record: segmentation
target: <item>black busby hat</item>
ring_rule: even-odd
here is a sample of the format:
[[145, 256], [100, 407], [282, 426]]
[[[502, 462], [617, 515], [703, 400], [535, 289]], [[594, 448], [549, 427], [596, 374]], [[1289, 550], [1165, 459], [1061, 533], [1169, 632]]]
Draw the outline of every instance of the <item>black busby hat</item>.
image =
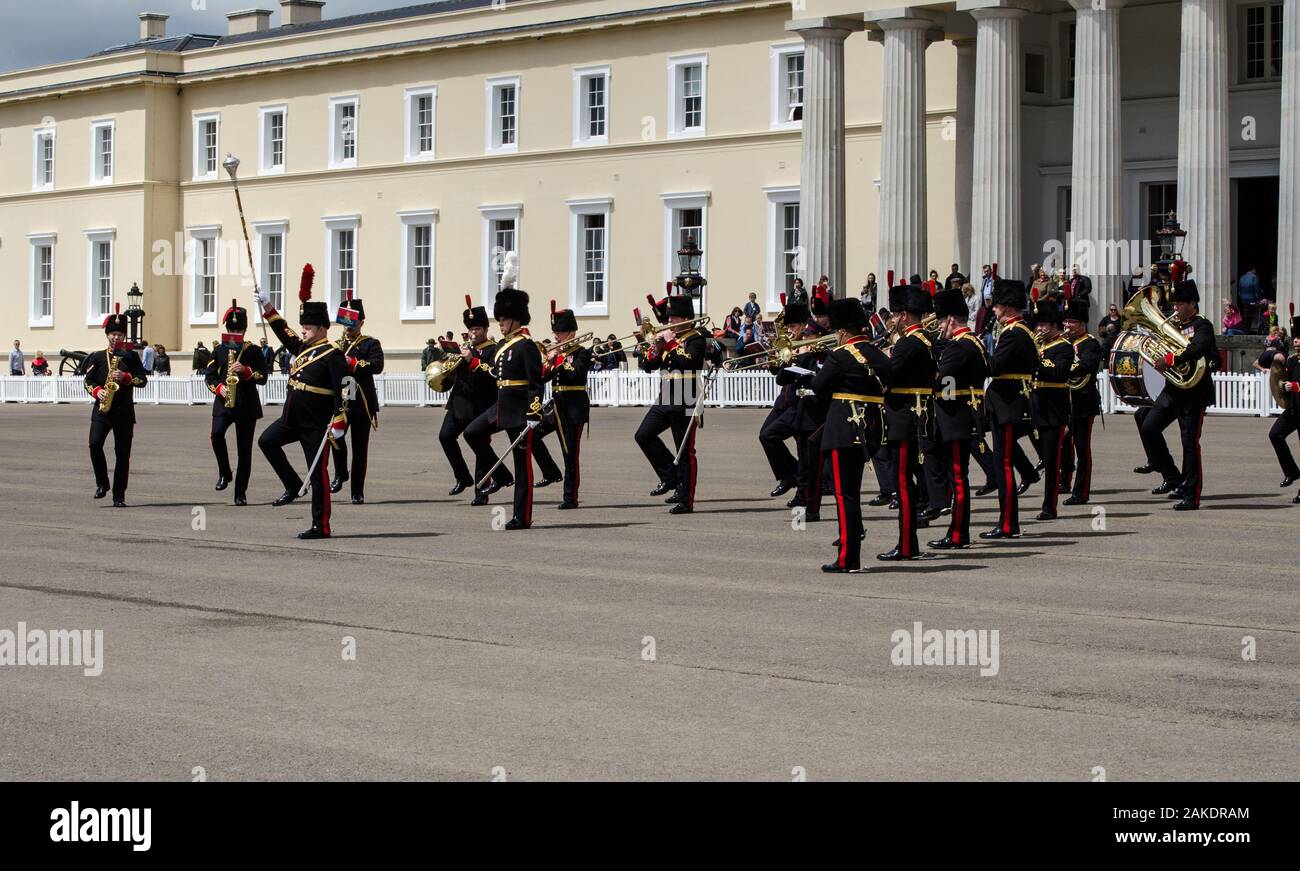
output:
[[303, 326], [319, 326], [328, 327], [331, 323], [327, 303], [318, 301], [306, 301], [301, 304], [299, 322]]
[[504, 318], [515, 320], [524, 325], [529, 324], [530, 320], [528, 305], [529, 298], [526, 292], [510, 287], [502, 287], [497, 293], [494, 304], [493, 318], [499, 321]]
[[692, 297], [685, 295], [677, 295], [668, 297], [667, 316], [674, 316], [689, 319], [694, 318], [694, 310]]
[[787, 302], [783, 308], [784, 320], [786, 324], [801, 324], [807, 321], [809, 317], [810, 311], [809, 305], [801, 302]]
[[129, 322], [126, 316], [120, 312], [120, 304], [115, 309], [114, 313], [108, 315], [104, 320], [103, 329], [106, 334], [115, 333], [127, 334], [129, 332], [128, 327]]
[[1025, 286], [1022, 281], [1011, 279], [1000, 279], [995, 283], [992, 295], [992, 304], [1001, 305], [1023, 310], [1026, 305], [1027, 298]]
[[1049, 300], [1043, 300], [1039, 302], [1035, 311], [1035, 323], [1050, 323], [1059, 326], [1063, 323], [1063, 313], [1060, 307], [1055, 301]]
[[904, 301], [904, 310], [909, 313], [923, 315], [933, 311], [933, 299], [928, 290], [917, 286], [912, 286], [907, 289]]
[[351, 291], [348, 291], [348, 297], [342, 304], [340, 308], [349, 310], [356, 314], [348, 319], [362, 322], [365, 318], [365, 314], [362, 299], [351, 296]]
[[486, 310], [484, 306], [474, 306], [470, 295], [466, 294], [465, 299], [466, 307], [463, 313], [463, 322], [466, 328], [481, 327], [486, 329], [489, 325], [489, 319]]
[[556, 333], [565, 332], [577, 332], [577, 324], [576, 317], [572, 310], [567, 309], [563, 310], [557, 310], [557, 305], [556, 300], [552, 299], [550, 303], [551, 307], [551, 317], [550, 321], [552, 331]]
[[242, 333], [246, 331], [248, 326], [248, 314], [246, 309], [239, 307], [236, 300], [232, 300], [231, 306], [225, 312], [222, 317], [222, 321], [228, 331], [232, 333]]
[[907, 291], [909, 286], [905, 284], [894, 286], [889, 288], [888, 297], [888, 307], [890, 312], [897, 313], [904, 311]]
[[1086, 299], [1072, 298], [1067, 304], [1063, 313], [1063, 318], [1080, 322], [1086, 325], [1089, 321], [1090, 309], [1090, 302]]
[[912, 274], [909, 280], [909, 284], [915, 286], [919, 286], [923, 284], [923, 280], [919, 274]]
[[828, 308], [826, 300], [820, 296], [814, 296], [810, 301], [810, 309], [812, 316], [817, 317], [826, 316], [828, 313]]
[[1186, 279], [1176, 283], [1171, 298], [1171, 302], [1185, 302], [1200, 303], [1200, 297], [1196, 282], [1192, 279]]
[[945, 289], [938, 292], [934, 298], [934, 307], [936, 318], [941, 319], [954, 315], [964, 322], [969, 318], [969, 307], [961, 291], [954, 289]]
[[850, 298], [843, 299], [832, 299], [829, 304], [828, 311], [831, 328], [837, 330], [857, 331], [864, 327], [868, 322], [866, 313], [858, 300]]

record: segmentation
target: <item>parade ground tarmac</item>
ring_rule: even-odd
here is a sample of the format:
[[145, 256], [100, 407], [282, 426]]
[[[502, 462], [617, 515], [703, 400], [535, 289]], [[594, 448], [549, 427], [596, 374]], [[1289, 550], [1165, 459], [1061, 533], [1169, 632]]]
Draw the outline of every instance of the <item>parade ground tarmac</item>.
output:
[[[272, 509], [281, 487], [256, 448], [249, 507], [233, 507], [231, 490], [215, 494], [209, 408], [139, 407], [127, 509], [92, 499], [86, 406], [0, 405], [0, 630], [103, 630], [102, 674], [71, 666], [0, 666], [0, 777], [6, 780], [643, 779], [950, 779], [977, 780], [1296, 779], [1300, 773], [1300, 591], [1295, 558], [1300, 515], [1266, 438], [1266, 419], [1207, 417], [1203, 510], [1183, 513], [1148, 492], [1158, 480], [1131, 472], [1143, 459], [1131, 415], [1096, 424], [1093, 505], [1061, 508], [1060, 520], [1036, 524], [1042, 485], [1022, 497], [1025, 537], [908, 564], [875, 561], [896, 539], [895, 513], [867, 507], [863, 573], [823, 575], [837, 530], [830, 498], [822, 521], [800, 529], [780, 498], [756, 439], [763, 409], [709, 410], [701, 436], [697, 512], [677, 517], [648, 493], [657, 481], [631, 437], [645, 409], [598, 409], [582, 452], [582, 509], [558, 512], [559, 485], [538, 490], [532, 531], [496, 531], [508, 493], [483, 509], [446, 494], [453, 480], [436, 438], [442, 409], [385, 409], [373, 439], [365, 506], [335, 499], [331, 541], [298, 542], [310, 520], [309, 499]], [[977, 633], [996, 664], [902, 664], [932, 629]], [[992, 526], [997, 496], [976, 499], [973, 530]], [[942, 537], [946, 517], [921, 540]]]

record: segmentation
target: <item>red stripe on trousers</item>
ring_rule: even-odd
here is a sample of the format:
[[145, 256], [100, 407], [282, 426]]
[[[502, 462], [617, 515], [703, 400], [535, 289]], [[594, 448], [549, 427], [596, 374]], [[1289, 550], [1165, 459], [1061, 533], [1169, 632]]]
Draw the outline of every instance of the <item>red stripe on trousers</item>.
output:
[[1004, 440], [1004, 456], [1005, 498], [1002, 506], [1002, 531], [1009, 534], [1013, 531], [1011, 527], [1011, 501], [1016, 497], [1012, 458], [1012, 452], [1014, 443], [1011, 424], [1003, 424]]
[[844, 505], [844, 497], [839, 464], [839, 449], [831, 449], [832, 464], [838, 520], [840, 535], [840, 548], [837, 563], [839, 567], [843, 568], [847, 567], [847, 553], [848, 531]]
[[326, 452], [322, 450], [321, 454], [320, 463], [321, 485], [324, 496], [324, 506], [322, 522], [322, 530], [326, 535], [330, 534], [331, 495], [328, 474], [328, 468]]
[[950, 534], [951, 540], [955, 543], [962, 543], [960, 530], [964, 524], [963, 512], [967, 510], [967, 493], [966, 486], [961, 474], [960, 449], [958, 442], [952, 442], [952, 475], [954, 484], [955, 496]]
[[910, 461], [907, 453], [908, 441], [899, 441], [898, 480], [900, 503], [900, 534], [898, 546], [904, 556], [911, 556], [910, 547], [912, 516], [912, 509], [908, 485], [908, 466]]

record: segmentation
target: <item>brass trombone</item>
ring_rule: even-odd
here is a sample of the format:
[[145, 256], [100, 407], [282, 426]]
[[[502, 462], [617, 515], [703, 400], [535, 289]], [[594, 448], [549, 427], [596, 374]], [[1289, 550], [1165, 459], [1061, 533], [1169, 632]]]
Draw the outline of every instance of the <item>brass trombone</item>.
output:
[[744, 371], [766, 367], [774, 370], [789, 366], [796, 357], [803, 353], [826, 351], [834, 349], [839, 343], [836, 334], [827, 335], [799, 341], [774, 344], [771, 348], [725, 361], [723, 367], [726, 371]]
[[546, 353], [552, 356], [562, 354], [566, 355], [593, 342], [594, 338], [594, 332], [589, 332], [559, 343], [554, 343], [547, 349]]

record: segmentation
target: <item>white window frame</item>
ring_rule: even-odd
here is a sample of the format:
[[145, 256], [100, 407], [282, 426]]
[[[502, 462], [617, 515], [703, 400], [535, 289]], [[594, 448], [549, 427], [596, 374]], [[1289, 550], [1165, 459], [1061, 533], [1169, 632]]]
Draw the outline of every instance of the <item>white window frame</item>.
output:
[[[222, 259], [221, 236], [222, 225], [216, 224], [192, 226], [186, 228], [189, 236], [188, 251], [188, 265], [186, 271], [186, 279], [189, 283], [188, 304], [188, 321], [191, 326], [217, 325], [221, 294], [220, 283]], [[198, 243], [202, 240], [211, 241], [213, 245], [214, 286], [213, 291], [213, 310], [209, 312], [202, 311], [202, 291], [199, 271], [201, 267], [200, 249]]]
[[[29, 234], [27, 238], [30, 244], [29, 267], [29, 292], [28, 296], [29, 308], [28, 324], [30, 328], [48, 328], [54, 326], [54, 314], [56, 299], [56, 289], [57, 233], [45, 233], [43, 234]], [[38, 315], [39, 291], [38, 264], [38, 251], [47, 246], [51, 251], [50, 303], [50, 314], [45, 316]]]
[[[86, 283], [86, 326], [101, 326], [105, 317], [112, 312], [113, 286], [115, 267], [115, 246], [116, 228], [97, 228], [82, 231], [87, 240]], [[107, 243], [109, 247], [109, 273], [107, 277], [110, 290], [109, 304], [107, 311], [98, 311], [97, 306], [97, 267], [96, 248], [99, 243]]]
[[[221, 132], [220, 113], [195, 113], [192, 117], [193, 155], [193, 181], [209, 181], [217, 179], [221, 167], [220, 148]], [[201, 133], [202, 127], [209, 122], [215, 123], [215, 167], [209, 172], [206, 167], [206, 158], [203, 137]]]
[[361, 217], [358, 213], [349, 215], [329, 216], [321, 218], [325, 226], [326, 262], [325, 299], [332, 317], [341, 303], [342, 295], [337, 280], [337, 237], [340, 232], [352, 230], [353, 236], [352, 267], [354, 292], [359, 296], [360, 280], [359, 262]]
[[784, 206], [790, 204], [801, 204], [800, 188], [796, 186], [771, 186], [763, 189], [767, 199], [768, 224], [767, 243], [767, 277], [766, 312], [773, 312], [781, 309], [780, 295], [783, 291], [783, 277], [785, 273], [782, 259], [784, 255], [784, 243], [782, 232], [781, 214]]
[[[405, 89], [405, 158], [406, 162], [430, 161], [436, 159], [437, 127], [437, 96], [438, 90], [436, 85], [426, 85]], [[430, 133], [430, 144], [428, 150], [420, 150], [417, 112], [418, 108], [418, 100], [423, 97], [429, 97], [431, 106]]]
[[[329, 152], [329, 169], [354, 168], [358, 166], [360, 141], [359, 120], [359, 95], [354, 95], [329, 97], [329, 128], [328, 132]], [[342, 108], [349, 105], [353, 107], [354, 128], [353, 132], [354, 154], [351, 158], [343, 158], [344, 145], [341, 127]]]
[[[707, 135], [708, 99], [708, 54], [692, 54], [668, 58], [668, 92], [669, 96], [668, 115], [669, 124], [668, 135], [669, 139], [700, 137]], [[699, 65], [701, 70], [701, 122], [699, 127], [684, 127], [684, 93], [682, 73], [683, 68], [691, 65]]]
[[[57, 135], [55, 126], [48, 126], [33, 129], [32, 191], [36, 192], [54, 190], [55, 182], [57, 166]], [[43, 167], [42, 142], [48, 137], [51, 145], [50, 178], [48, 182], [42, 180]]]
[[494, 221], [512, 219], [515, 224], [515, 250], [518, 255], [522, 269], [521, 242], [522, 218], [522, 204], [512, 204], [482, 205], [478, 207], [482, 218], [481, 289], [481, 303], [491, 312], [496, 293], [494, 263], [493, 265], [492, 225]]
[[[613, 198], [605, 197], [566, 200], [570, 213], [569, 300], [569, 306], [577, 316], [590, 317], [608, 317], [611, 291], [611, 218], [613, 207]], [[604, 217], [603, 298], [600, 303], [586, 303], [585, 298], [585, 237], [582, 217], [599, 214]]]
[[[1236, 28], [1235, 52], [1237, 57], [1237, 81], [1242, 84], [1275, 84], [1281, 81], [1281, 77], [1272, 75], [1270, 70], [1275, 60], [1272, 49], [1273, 18], [1272, 7], [1283, 7], [1283, 26], [1285, 22], [1284, 3], [1277, 0], [1264, 0], [1264, 2], [1244, 2], [1237, 7], [1235, 24]], [[1250, 10], [1263, 8], [1265, 18], [1264, 23], [1263, 57], [1264, 75], [1255, 77], [1248, 76], [1248, 14]]]
[[[91, 122], [91, 158], [90, 185], [112, 185], [116, 166], [116, 122], [112, 119], [105, 119]], [[102, 130], [108, 130], [111, 138], [110, 157], [110, 172], [106, 175], [101, 172], [102, 168], [100, 145], [100, 138]]]
[[[522, 92], [520, 75], [487, 78], [485, 82], [485, 154], [506, 154], [518, 152], [521, 129]], [[497, 90], [507, 86], [513, 86], [515, 90], [514, 123], [514, 141], [506, 145], [499, 144], [501, 131], [497, 111]]]
[[[287, 171], [287, 136], [288, 132], [287, 117], [287, 105], [282, 104], [259, 107], [259, 175], [282, 175]], [[272, 155], [271, 118], [278, 114], [282, 118], [282, 163], [277, 166], [272, 163]]]
[[286, 218], [251, 222], [256, 238], [256, 254], [258, 266], [258, 286], [270, 296], [270, 254], [266, 242], [267, 237], [278, 236], [281, 240], [281, 290], [282, 298], [277, 306], [273, 298], [272, 303], [282, 313], [286, 310], [290, 297], [288, 265], [288, 244], [289, 222]]
[[[399, 309], [401, 320], [435, 321], [436, 303], [437, 240], [438, 209], [420, 209], [416, 210], [399, 211], [397, 215], [402, 226], [400, 241], [401, 272]], [[430, 236], [429, 266], [430, 270], [429, 305], [419, 306], [413, 302], [416, 288], [415, 280], [414, 237], [416, 228], [428, 227]]]
[[[573, 145], [577, 147], [603, 145], [608, 144], [611, 119], [611, 69], [608, 65], [574, 68], [573, 73], [574, 90], [573, 95]], [[596, 136], [590, 135], [588, 114], [589, 106], [587, 100], [589, 81], [596, 78], [604, 78], [604, 134]]]
[[[787, 99], [786, 76], [786, 60], [793, 55], [803, 55], [805, 46], [802, 41], [795, 43], [785, 43], [771, 45], [771, 118], [770, 125], [772, 130], [801, 130], [803, 121], [788, 121], [791, 105]], [[804, 95], [806, 107], [807, 86], [805, 66]]]
[[677, 256], [678, 249], [676, 212], [685, 209], [700, 209], [702, 222], [701, 235], [696, 241], [702, 252], [700, 271], [702, 275], [708, 275], [707, 261], [708, 253], [708, 211], [711, 198], [711, 191], [662, 193], [659, 195], [664, 204], [664, 281], [672, 281], [680, 271]]

